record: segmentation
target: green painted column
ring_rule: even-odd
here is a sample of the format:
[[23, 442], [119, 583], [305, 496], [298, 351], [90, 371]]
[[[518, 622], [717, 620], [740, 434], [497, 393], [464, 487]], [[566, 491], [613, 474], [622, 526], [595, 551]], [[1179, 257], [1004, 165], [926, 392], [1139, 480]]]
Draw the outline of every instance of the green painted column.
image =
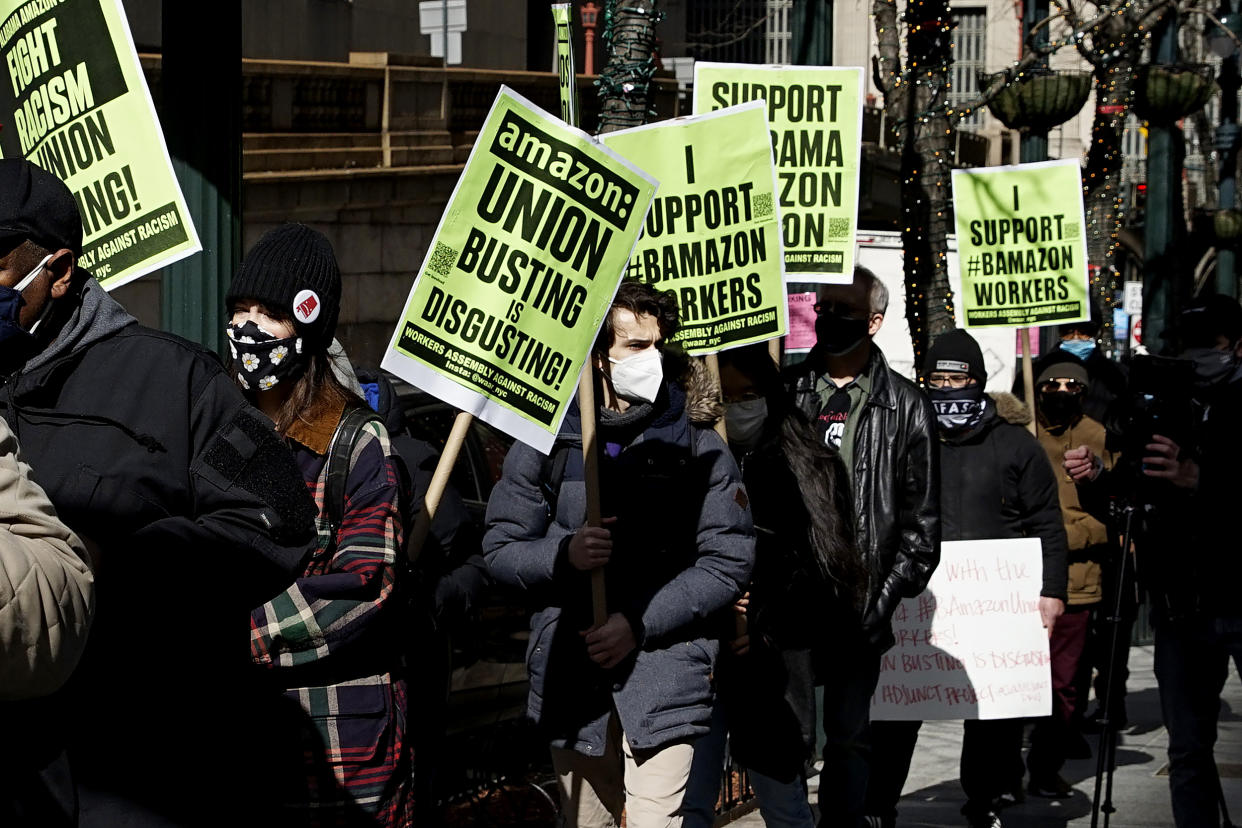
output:
[[[1183, 151], [1180, 130], [1170, 126], [1159, 126], [1152, 123], [1149, 128], [1148, 143], [1146, 211], [1145, 220], [1143, 341], [1151, 353], [1159, 353], [1163, 347], [1162, 333], [1172, 321], [1178, 309], [1176, 252], [1174, 248], [1175, 232], [1174, 222], [1180, 219], [1176, 211], [1180, 203], [1180, 158]], [[1171, 64], [1177, 60], [1177, 23], [1170, 15], [1161, 20], [1153, 32], [1152, 63]]]
[[[1037, 132], [1028, 130], [1023, 132], [1020, 139], [1019, 156], [1021, 163], [1039, 162], [1047, 160], [1048, 144], [1048, 131]], [[1025, 0], [1023, 7], [1023, 18], [1022, 25], [1024, 49], [1028, 33], [1041, 21], [1049, 16], [1049, 0]], [[1046, 44], [1048, 39], [1048, 27], [1046, 26], [1035, 33], [1036, 43]], [[1036, 67], [1036, 71], [1046, 68], [1046, 61]]]
[[225, 316], [223, 298], [241, 254], [241, 0], [219, 0], [208, 5], [162, 0], [163, 55], [161, 77], [162, 123], [170, 154], [204, 251], [164, 269], [162, 286], [162, 327], [218, 351], [223, 351]]
[[791, 63], [797, 65], [833, 65], [833, 28], [833, 8], [831, 0], [794, 0], [790, 25], [792, 35], [791, 52]]

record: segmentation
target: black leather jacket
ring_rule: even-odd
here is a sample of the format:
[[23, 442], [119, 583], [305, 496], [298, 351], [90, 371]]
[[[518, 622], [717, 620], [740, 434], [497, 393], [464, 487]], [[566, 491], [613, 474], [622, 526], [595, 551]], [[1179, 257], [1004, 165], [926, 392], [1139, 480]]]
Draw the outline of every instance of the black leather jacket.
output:
[[[868, 596], [864, 614], [864, 630], [871, 644], [886, 650], [892, 644], [891, 617], [901, 599], [922, 593], [940, 558], [939, 453], [935, 416], [928, 399], [914, 383], [891, 370], [879, 349], [873, 345], [866, 371], [871, 378], [871, 391], [859, 416], [853, 453], [853, 485], [857, 542], [869, 572]], [[794, 395], [795, 405], [814, 421], [823, 405], [815, 389], [817, 356], [813, 351], [804, 362], [790, 369], [786, 385]]]

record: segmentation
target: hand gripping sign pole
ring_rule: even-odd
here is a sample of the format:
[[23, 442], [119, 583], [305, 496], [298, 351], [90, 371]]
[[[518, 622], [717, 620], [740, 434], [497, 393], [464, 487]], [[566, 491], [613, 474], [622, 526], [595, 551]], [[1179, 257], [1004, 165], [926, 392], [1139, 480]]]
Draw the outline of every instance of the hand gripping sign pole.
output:
[[[587, 510], [587, 527], [598, 527], [602, 525], [596, 428], [596, 405], [594, 391], [594, 369], [589, 359], [580, 376], [578, 395], [581, 422], [584, 480]], [[567, 3], [552, 4], [557, 41], [557, 65], [562, 119], [573, 126], [579, 126], [579, 113], [572, 39], [572, 5]], [[602, 625], [608, 618], [604, 571], [601, 566], [591, 571], [593, 622], [597, 626]]]

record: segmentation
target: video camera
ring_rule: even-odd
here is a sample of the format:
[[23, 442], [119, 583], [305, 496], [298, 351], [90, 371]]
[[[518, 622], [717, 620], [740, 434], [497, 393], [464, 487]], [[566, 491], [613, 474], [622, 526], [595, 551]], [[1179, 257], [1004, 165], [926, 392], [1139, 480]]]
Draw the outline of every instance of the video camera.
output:
[[1141, 459], [1150, 453], [1146, 447], [1155, 435], [1161, 435], [1173, 441], [1185, 450], [1191, 446], [1195, 428], [1194, 371], [1192, 363], [1186, 360], [1166, 357], [1144, 355], [1136, 357], [1131, 361], [1129, 391], [1114, 428], [1119, 435], [1123, 466], [1130, 473], [1134, 492], [1141, 492], [1150, 479], [1142, 475]]

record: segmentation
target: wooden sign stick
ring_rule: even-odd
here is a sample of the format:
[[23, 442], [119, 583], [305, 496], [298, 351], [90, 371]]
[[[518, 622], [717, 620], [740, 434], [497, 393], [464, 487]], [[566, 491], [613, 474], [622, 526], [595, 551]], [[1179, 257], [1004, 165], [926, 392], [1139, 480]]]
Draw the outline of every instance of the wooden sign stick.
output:
[[443, 495], [473, 419], [471, 414], [459, 411], [456, 415], [449, 436], [441, 453], [427, 490], [424, 495], [423, 507], [418, 514], [407, 539], [406, 548], [412, 563], [417, 561], [430, 530], [430, 526]]

